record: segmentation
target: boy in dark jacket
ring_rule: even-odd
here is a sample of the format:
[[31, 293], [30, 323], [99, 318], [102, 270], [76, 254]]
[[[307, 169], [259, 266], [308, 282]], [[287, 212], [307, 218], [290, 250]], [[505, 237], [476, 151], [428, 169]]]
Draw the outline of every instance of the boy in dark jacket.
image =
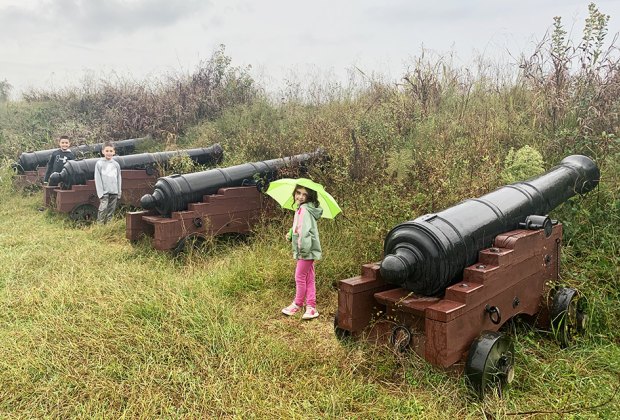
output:
[[49, 180], [50, 175], [54, 172], [61, 172], [66, 161], [75, 159], [75, 155], [73, 153], [70, 149], [70, 141], [68, 136], [61, 136], [58, 141], [59, 145], [59, 149], [53, 152], [47, 164], [47, 169], [44, 177], [44, 181], [46, 184]]

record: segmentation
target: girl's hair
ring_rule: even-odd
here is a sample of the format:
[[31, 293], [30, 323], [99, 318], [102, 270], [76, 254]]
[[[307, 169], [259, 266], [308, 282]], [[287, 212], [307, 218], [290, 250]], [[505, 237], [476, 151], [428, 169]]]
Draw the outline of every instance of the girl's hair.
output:
[[313, 203], [315, 207], [319, 207], [319, 205], [318, 196], [316, 191], [302, 185], [297, 184], [294, 189], [292, 194], [294, 200], [295, 195], [295, 191], [296, 191], [300, 188], [304, 188], [307, 192], [308, 195], [307, 202]]

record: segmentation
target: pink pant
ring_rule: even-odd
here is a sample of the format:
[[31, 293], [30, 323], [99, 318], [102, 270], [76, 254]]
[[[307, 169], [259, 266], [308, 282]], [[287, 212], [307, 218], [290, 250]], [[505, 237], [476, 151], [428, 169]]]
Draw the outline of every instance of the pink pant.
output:
[[316, 307], [316, 292], [315, 279], [314, 260], [306, 260], [298, 259], [295, 272], [296, 292], [294, 303], [299, 306], [303, 306], [304, 302], [304, 298], [308, 306]]

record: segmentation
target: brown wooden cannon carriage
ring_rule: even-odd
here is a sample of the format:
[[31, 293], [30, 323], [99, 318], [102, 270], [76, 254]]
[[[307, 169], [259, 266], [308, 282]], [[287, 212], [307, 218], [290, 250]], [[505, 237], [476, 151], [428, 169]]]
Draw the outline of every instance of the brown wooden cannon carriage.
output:
[[[99, 158], [66, 162], [61, 173], [53, 173], [50, 177], [49, 185], [44, 187], [44, 205], [58, 212], [68, 214], [75, 221], [92, 221], [96, 219], [99, 200], [96, 191], [94, 176], [95, 165]], [[154, 187], [159, 176], [159, 169], [167, 167], [171, 159], [181, 156], [187, 156], [197, 164], [213, 164], [221, 161], [223, 152], [219, 143], [207, 148], [202, 148], [154, 153], [146, 153], [127, 156], [117, 156], [113, 157], [121, 167], [122, 189], [120, 204], [128, 205], [135, 208], [140, 206], [141, 197], [153, 191]]]
[[264, 184], [276, 178], [284, 168], [303, 171], [305, 164], [321, 157], [323, 151], [319, 151], [288, 157], [244, 164], [183, 175], [176, 175], [159, 178], [151, 194], [144, 195], [140, 202], [145, 211], [129, 212], [126, 216], [126, 238], [133, 242], [144, 236], [153, 237], [153, 247], [159, 250], [172, 250], [176, 253], [183, 251], [188, 247], [207, 238], [226, 233], [249, 233], [264, 213], [267, 205], [264, 196], [260, 191]]
[[126, 213], [126, 238], [132, 241], [137, 241], [143, 236], [153, 237], [153, 247], [158, 250], [173, 250], [177, 254], [207, 237], [212, 237], [227, 233], [249, 233], [260, 218], [265, 205], [265, 200], [262, 193], [254, 186], [237, 187], [221, 188], [214, 194], [205, 195], [201, 201], [196, 203], [189, 203], [187, 210], [171, 212], [170, 217], [161, 216], [156, 210], [145, 210]]
[[477, 199], [467, 200], [451, 208], [398, 225], [387, 234], [384, 246], [384, 258], [380, 263], [363, 265], [361, 276], [338, 281], [338, 310], [334, 321], [335, 333], [339, 338], [352, 337], [388, 343], [400, 351], [411, 349], [433, 365], [444, 367], [463, 364], [467, 383], [480, 397], [492, 387], [501, 391], [513, 379], [515, 354], [510, 336], [498, 331], [506, 322], [518, 315], [525, 315], [543, 325], [551, 325], [563, 346], [567, 346], [572, 337], [586, 327], [588, 301], [573, 288], [550, 289], [549, 285], [558, 281], [562, 235], [562, 225], [542, 216], [575, 194], [585, 194], [597, 185], [600, 174], [595, 164], [586, 156], [569, 156], [559, 165], [538, 178], [504, 187]]
[[[72, 220], [85, 222], [96, 221], [99, 203], [94, 180], [87, 180], [85, 184], [81, 185], [72, 185], [70, 189], [63, 189], [56, 186], [44, 186], [44, 206], [57, 212], [68, 214]], [[121, 169], [122, 187], [122, 195], [118, 203], [136, 208], [140, 206], [140, 198], [145, 194], [151, 192], [155, 183], [158, 178], [158, 172], [153, 169]]]
[[14, 175], [13, 178], [13, 186], [19, 190], [28, 189], [39, 190], [43, 183], [46, 171], [46, 166], [40, 166], [33, 170], [23, 171]]

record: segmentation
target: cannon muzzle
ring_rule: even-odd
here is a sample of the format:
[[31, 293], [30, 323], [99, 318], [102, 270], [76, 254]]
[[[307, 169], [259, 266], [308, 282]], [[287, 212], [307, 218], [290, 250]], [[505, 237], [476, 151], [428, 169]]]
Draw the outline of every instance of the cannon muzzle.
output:
[[243, 164], [225, 168], [219, 168], [182, 175], [175, 175], [159, 178], [157, 182], [153, 193], [144, 195], [141, 199], [141, 206], [146, 209], [154, 209], [164, 216], [170, 216], [172, 212], [186, 210], [189, 204], [201, 201], [203, 196], [217, 193], [220, 188], [241, 186], [254, 183], [256, 176], [270, 180], [275, 179], [279, 169], [285, 166], [302, 165], [322, 155], [323, 151], [317, 150], [316, 152], [303, 154], [271, 160]]
[[492, 245], [495, 236], [528, 224], [525, 219], [532, 215], [546, 215], [552, 210], [576, 194], [584, 194], [595, 188], [600, 178], [600, 170], [588, 156], [574, 155], [566, 158], [558, 165], [539, 177], [505, 186], [481, 197], [467, 200], [438, 213], [426, 215], [398, 225], [387, 234], [384, 243], [384, 257], [380, 266], [381, 277], [386, 281], [422, 295], [435, 295], [460, 278], [464, 269], [477, 261], [479, 251]]
[[[22, 174], [26, 171], [32, 171], [47, 164], [51, 155], [56, 149], [49, 149], [38, 151], [22, 153], [16, 162], [11, 165], [15, 172]], [[139, 143], [146, 139], [146, 137], [142, 138], [128, 139], [114, 142], [115, 146], [116, 155], [125, 155], [133, 153]], [[88, 154], [100, 153], [104, 143], [96, 143], [71, 147], [70, 150], [77, 156]]]
[[61, 174], [62, 173], [54, 172], [50, 175], [50, 176], [48, 180], [48, 185], [51, 186], [57, 186], [61, 183], [63, 178]]
[[[138, 169], [155, 170], [158, 165], [163, 167], [167, 166], [168, 162], [175, 156], [186, 155], [195, 162], [202, 165], [213, 164], [219, 163], [222, 159], [223, 155], [223, 148], [218, 144], [206, 148], [202, 148], [152, 153], [146, 153], [124, 156], [114, 156], [113, 159], [117, 161], [122, 169]], [[62, 183], [64, 189], [68, 189], [73, 185], [85, 185], [86, 181], [94, 179], [95, 165], [100, 158], [93, 158], [89, 159], [67, 161], [60, 173], [51, 173], [48, 184], [50, 186], [56, 186]]]

